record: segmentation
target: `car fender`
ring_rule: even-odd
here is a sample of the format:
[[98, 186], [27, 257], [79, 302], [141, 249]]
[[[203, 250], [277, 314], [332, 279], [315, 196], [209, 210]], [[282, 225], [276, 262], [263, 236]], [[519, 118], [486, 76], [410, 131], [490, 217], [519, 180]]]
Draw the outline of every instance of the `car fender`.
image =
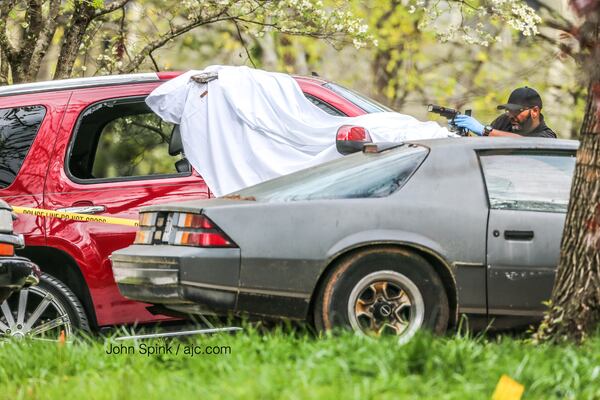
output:
[[446, 252], [441, 244], [425, 236], [416, 233], [397, 230], [369, 230], [352, 234], [336, 242], [327, 252], [327, 259], [331, 261], [336, 258], [341, 254], [353, 249], [360, 247], [383, 244], [397, 244], [406, 245], [417, 248], [433, 255], [449, 267], [450, 263], [446, 260], [445, 256]]

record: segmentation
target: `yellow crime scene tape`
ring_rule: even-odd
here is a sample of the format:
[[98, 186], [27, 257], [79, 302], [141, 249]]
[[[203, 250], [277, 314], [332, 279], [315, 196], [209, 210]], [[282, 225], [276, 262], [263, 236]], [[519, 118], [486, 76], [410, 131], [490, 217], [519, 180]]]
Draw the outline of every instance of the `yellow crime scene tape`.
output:
[[34, 208], [21, 207], [17, 206], [11, 206], [14, 212], [18, 214], [28, 215], [49, 217], [85, 222], [97, 222], [109, 224], [121, 225], [137, 227], [139, 224], [138, 220], [113, 217], [95, 216], [91, 215], [57, 211]]

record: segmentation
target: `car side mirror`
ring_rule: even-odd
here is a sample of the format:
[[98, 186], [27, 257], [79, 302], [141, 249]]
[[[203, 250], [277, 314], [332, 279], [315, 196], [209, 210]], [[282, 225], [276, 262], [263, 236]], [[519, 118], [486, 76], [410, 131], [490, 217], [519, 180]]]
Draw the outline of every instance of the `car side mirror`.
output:
[[191, 172], [191, 165], [189, 161], [185, 158], [178, 160], [175, 164], [176, 170], [180, 173], [186, 173]]

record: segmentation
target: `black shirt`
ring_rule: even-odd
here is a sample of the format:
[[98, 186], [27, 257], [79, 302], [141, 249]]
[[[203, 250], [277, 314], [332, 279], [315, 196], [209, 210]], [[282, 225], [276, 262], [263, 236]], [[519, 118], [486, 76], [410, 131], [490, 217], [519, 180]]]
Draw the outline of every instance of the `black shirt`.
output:
[[498, 130], [514, 133], [526, 137], [536, 137], [557, 138], [557, 135], [545, 124], [543, 115], [540, 114], [540, 123], [533, 131], [526, 133], [522, 133], [517, 131], [513, 131], [512, 124], [508, 115], [504, 114], [494, 120], [491, 124], [492, 128]]

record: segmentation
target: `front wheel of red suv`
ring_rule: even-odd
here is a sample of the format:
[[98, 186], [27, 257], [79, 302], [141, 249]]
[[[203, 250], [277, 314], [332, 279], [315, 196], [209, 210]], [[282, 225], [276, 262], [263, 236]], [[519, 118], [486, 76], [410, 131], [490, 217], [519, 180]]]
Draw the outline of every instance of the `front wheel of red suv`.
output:
[[17, 339], [24, 338], [30, 338], [36, 340], [48, 340], [52, 341], [67, 340], [78, 331], [90, 331], [89, 323], [82, 304], [68, 287], [58, 279], [44, 272], [41, 277], [38, 285], [23, 289], [19, 292], [14, 293], [0, 305], [0, 337]]

